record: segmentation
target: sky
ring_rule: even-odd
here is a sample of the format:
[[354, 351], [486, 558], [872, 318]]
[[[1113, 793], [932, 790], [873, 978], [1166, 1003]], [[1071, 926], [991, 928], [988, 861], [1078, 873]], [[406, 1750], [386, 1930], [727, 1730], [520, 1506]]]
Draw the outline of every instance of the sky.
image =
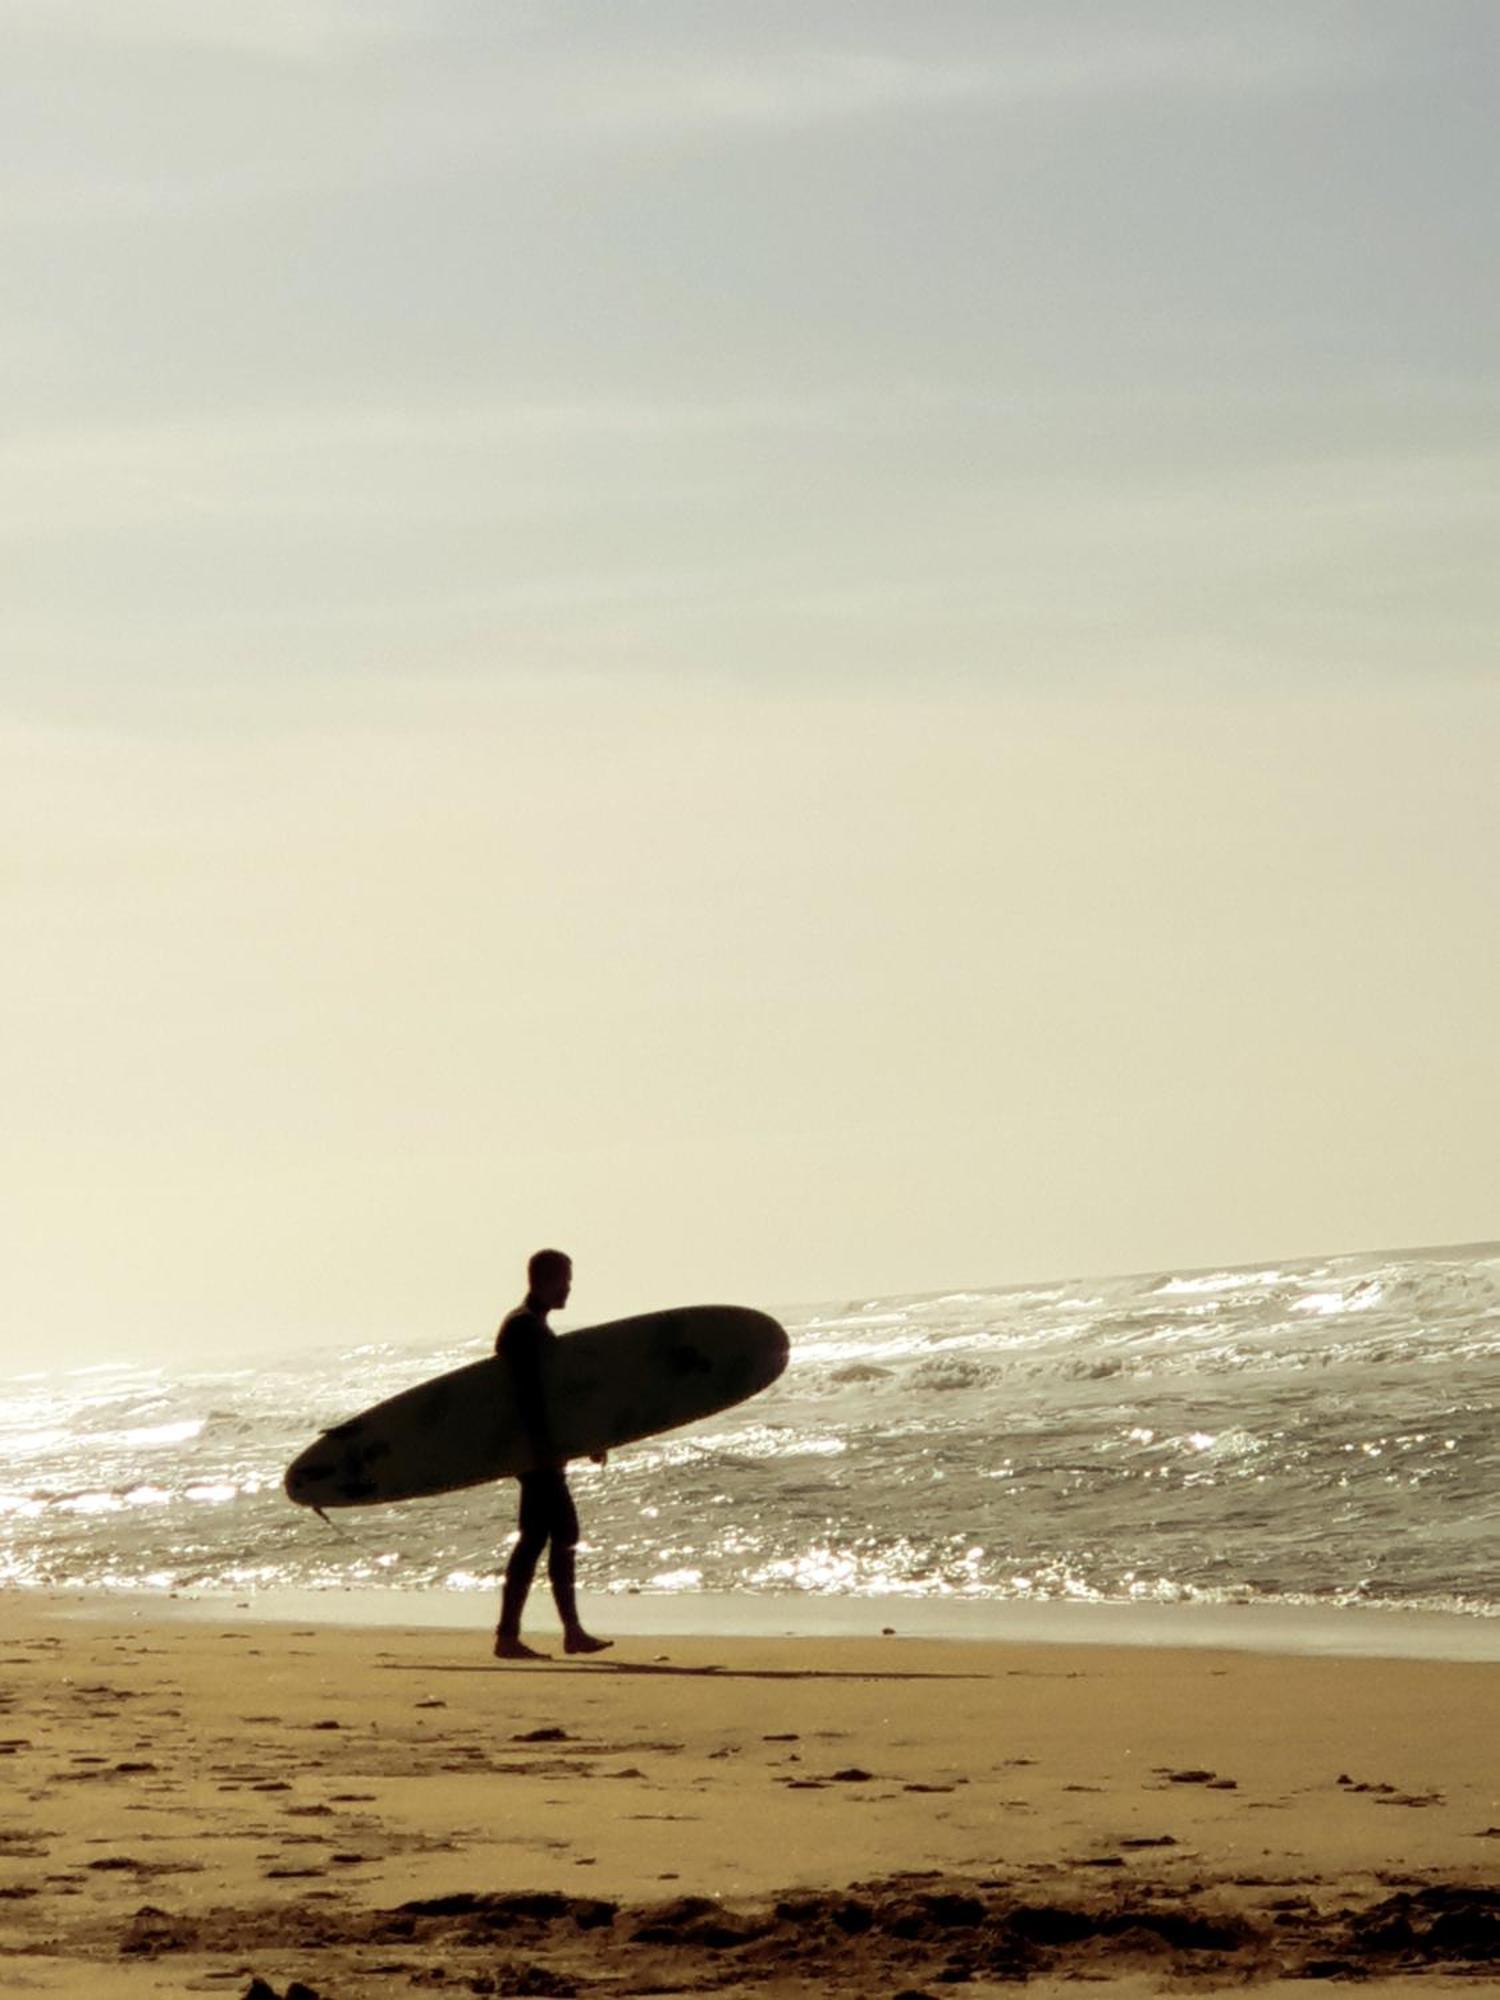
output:
[[1497, 294], [1496, 11], [1490, 0], [988, 0], [976, 5], [389, 0], [0, 0], [8, 55], [0, 79], [0, 875], [0, 1370], [162, 1357], [211, 1363], [329, 1341], [486, 1338], [540, 1242], [574, 1252], [574, 1323], [691, 1299], [793, 1304], [1500, 1236]]

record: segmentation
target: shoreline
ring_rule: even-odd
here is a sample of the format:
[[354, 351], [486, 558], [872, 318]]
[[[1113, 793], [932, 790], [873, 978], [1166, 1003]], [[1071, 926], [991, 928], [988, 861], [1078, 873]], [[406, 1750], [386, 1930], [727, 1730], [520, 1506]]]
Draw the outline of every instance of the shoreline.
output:
[[[959, 1643], [1228, 1651], [1285, 1656], [1500, 1663], [1500, 1615], [1383, 1606], [1264, 1603], [1186, 1604], [994, 1600], [985, 1598], [837, 1597], [806, 1594], [584, 1592], [585, 1622], [620, 1638], [679, 1637], [822, 1640], [894, 1637]], [[12, 1585], [0, 1598], [80, 1617], [121, 1616], [154, 1620], [245, 1619], [259, 1623], [483, 1633], [492, 1626], [499, 1591], [348, 1588], [173, 1592], [53, 1590]], [[529, 1606], [528, 1628], [551, 1636], [557, 1628], [543, 1579]]]

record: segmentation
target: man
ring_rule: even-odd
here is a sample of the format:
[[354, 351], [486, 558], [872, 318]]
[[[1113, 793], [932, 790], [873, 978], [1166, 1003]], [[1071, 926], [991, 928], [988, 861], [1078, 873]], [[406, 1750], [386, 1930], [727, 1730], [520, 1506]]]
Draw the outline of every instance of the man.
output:
[[[546, 1404], [543, 1375], [547, 1348], [558, 1338], [547, 1323], [550, 1311], [566, 1306], [572, 1283], [571, 1259], [555, 1248], [534, 1252], [528, 1263], [528, 1290], [525, 1302], [506, 1316], [496, 1338], [496, 1352], [510, 1367], [520, 1420], [532, 1446], [537, 1469], [520, 1474], [519, 1535], [506, 1569], [494, 1653], [500, 1659], [531, 1660], [547, 1658], [524, 1643], [520, 1636], [523, 1609], [542, 1551], [549, 1548], [548, 1574], [569, 1655], [600, 1652], [613, 1643], [588, 1634], [578, 1619], [575, 1591], [575, 1552], [580, 1530], [562, 1459], [553, 1440]], [[604, 1452], [593, 1454], [596, 1463], [604, 1463]]]

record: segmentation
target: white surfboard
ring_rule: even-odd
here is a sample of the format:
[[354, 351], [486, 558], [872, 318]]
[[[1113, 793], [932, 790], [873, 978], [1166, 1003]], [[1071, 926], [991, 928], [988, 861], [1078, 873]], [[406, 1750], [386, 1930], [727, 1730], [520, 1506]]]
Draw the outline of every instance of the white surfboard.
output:
[[[733, 1306], [699, 1306], [648, 1314], [560, 1336], [543, 1351], [543, 1388], [551, 1431], [561, 1457], [572, 1458], [636, 1441], [729, 1408], [768, 1387], [785, 1368], [789, 1345], [784, 1329], [765, 1313]], [[322, 1509], [383, 1503], [457, 1490], [533, 1469], [533, 1455], [520, 1421], [508, 1362], [495, 1355], [408, 1389], [320, 1435], [287, 1469], [284, 1488], [293, 1502]]]

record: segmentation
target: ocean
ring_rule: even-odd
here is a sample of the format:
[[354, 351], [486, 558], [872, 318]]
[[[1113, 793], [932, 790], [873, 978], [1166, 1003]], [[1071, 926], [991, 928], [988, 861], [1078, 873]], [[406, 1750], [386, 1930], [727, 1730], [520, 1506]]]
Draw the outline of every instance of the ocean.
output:
[[[902, 1603], [1378, 1606], [1500, 1616], [1500, 1243], [839, 1302], [781, 1311], [793, 1348], [786, 1376], [760, 1398], [713, 1421], [616, 1452], [606, 1468], [576, 1467], [584, 1590], [683, 1601], [699, 1596]], [[485, 1339], [339, 1347], [237, 1369], [111, 1365], [0, 1378], [0, 1582], [12, 1587], [249, 1599], [279, 1591], [492, 1594], [514, 1524], [513, 1486], [316, 1518], [284, 1500], [283, 1467], [317, 1430], [402, 1387], [489, 1351]]]

